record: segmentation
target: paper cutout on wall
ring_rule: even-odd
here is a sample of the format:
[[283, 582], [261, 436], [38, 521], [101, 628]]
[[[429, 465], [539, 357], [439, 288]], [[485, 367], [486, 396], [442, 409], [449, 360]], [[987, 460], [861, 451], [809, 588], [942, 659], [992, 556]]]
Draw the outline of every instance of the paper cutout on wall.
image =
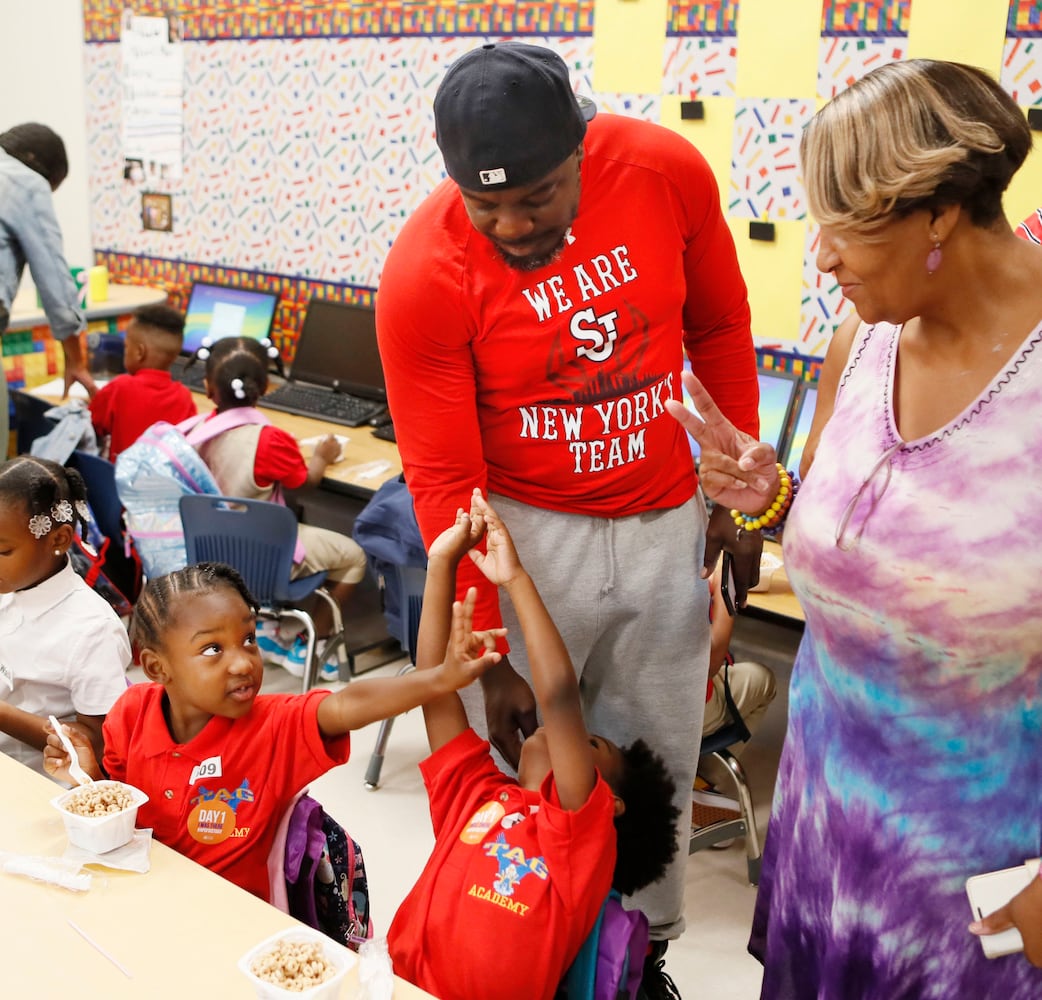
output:
[[911, 0], [822, 0], [822, 35], [887, 36], [902, 36], [907, 33]]
[[735, 37], [708, 37], [674, 36], [666, 39], [662, 77], [662, 89], [664, 94], [678, 94], [685, 97], [734, 97], [736, 92], [737, 52]]
[[1026, 107], [1042, 105], [1042, 4], [1037, 0], [1011, 0], [1007, 24], [1003, 61], [1000, 79], [1004, 88], [1009, 91], [1018, 104]]
[[833, 273], [822, 273], [817, 269], [816, 260], [819, 247], [820, 229], [813, 221], [808, 221], [803, 252], [802, 287], [799, 334], [800, 349], [811, 355], [823, 355], [836, 327], [853, 309], [852, 304], [843, 297]]
[[906, 41], [904, 37], [878, 37], [835, 36], [821, 38], [818, 72], [818, 98], [825, 100], [830, 99], [875, 68], [905, 57]]
[[798, 149], [801, 130], [816, 110], [812, 100], [765, 100], [741, 99], [736, 102], [731, 174], [727, 197], [727, 211], [735, 217], [774, 220], [803, 218], [806, 213], [806, 201], [798, 166]]

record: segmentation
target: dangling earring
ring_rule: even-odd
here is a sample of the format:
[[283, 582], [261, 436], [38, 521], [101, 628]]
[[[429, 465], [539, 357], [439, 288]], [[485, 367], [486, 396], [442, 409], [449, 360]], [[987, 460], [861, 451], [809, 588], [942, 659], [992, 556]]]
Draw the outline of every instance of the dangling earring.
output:
[[933, 241], [933, 247], [927, 256], [926, 263], [927, 274], [932, 275], [940, 268], [942, 261], [942, 252], [940, 242], [936, 234], [930, 234]]

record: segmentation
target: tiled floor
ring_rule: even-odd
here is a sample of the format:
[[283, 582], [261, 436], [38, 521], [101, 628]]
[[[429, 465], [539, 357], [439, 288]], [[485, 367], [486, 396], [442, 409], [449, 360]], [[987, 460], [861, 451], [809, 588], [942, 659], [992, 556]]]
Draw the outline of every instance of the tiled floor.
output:
[[[432, 845], [425, 793], [416, 764], [427, 751], [421, 711], [413, 711], [395, 721], [377, 790], [364, 789], [364, 778], [379, 726], [374, 725], [353, 734], [351, 760], [313, 783], [312, 792], [361, 844], [365, 856], [377, 933], [385, 931], [398, 905], [419, 874]], [[689, 857], [685, 901], [687, 932], [669, 947], [666, 966], [685, 1000], [702, 997], [717, 1000], [754, 1000], [759, 996], [760, 966], [745, 950], [756, 890], [748, 884], [743, 840], [726, 850], [704, 850]], [[783, 635], [779, 648], [765, 650], [755, 645], [763, 639], [757, 631], [750, 636], [751, 649], [772, 665], [779, 677], [779, 695], [743, 758], [750, 780], [761, 836], [765, 830], [784, 725], [791, 639]], [[266, 668], [266, 691], [296, 691], [300, 683], [280, 668]], [[398, 660], [373, 669], [360, 676], [393, 675], [404, 661]], [[777, 646], [772, 633], [764, 641]], [[360, 668], [366, 668], [366, 657], [361, 657]]]

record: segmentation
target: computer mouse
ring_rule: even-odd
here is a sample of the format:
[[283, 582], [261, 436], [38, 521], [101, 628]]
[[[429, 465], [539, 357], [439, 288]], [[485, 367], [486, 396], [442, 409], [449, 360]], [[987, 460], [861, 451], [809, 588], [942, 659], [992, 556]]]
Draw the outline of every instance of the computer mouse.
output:
[[392, 422], [391, 414], [387, 411], [384, 411], [372, 417], [368, 421], [369, 426], [378, 427]]

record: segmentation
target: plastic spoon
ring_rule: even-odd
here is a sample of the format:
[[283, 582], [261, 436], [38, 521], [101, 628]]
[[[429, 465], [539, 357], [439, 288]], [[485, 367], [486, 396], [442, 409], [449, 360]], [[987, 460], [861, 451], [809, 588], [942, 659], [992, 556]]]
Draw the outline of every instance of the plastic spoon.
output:
[[55, 716], [49, 715], [48, 719], [54, 731], [59, 737], [70, 758], [69, 772], [79, 785], [92, 783], [93, 779], [86, 772], [79, 763], [77, 752], [71, 740], [65, 732], [62, 725]]

